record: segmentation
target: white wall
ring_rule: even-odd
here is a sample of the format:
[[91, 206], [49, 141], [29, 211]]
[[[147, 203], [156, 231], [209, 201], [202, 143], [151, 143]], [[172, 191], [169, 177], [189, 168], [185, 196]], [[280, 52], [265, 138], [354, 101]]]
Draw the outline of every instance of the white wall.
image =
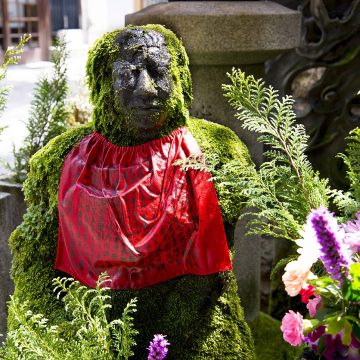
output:
[[84, 33], [84, 38], [85, 42], [91, 44], [102, 35], [107, 32], [124, 26], [125, 20], [125, 15], [136, 11], [134, 0], [82, 0], [82, 26]]

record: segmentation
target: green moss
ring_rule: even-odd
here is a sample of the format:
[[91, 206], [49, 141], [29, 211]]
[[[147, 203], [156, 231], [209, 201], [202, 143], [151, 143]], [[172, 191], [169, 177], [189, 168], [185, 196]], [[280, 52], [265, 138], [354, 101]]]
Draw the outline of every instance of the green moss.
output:
[[[22, 301], [28, 301], [31, 309], [36, 313], [43, 313], [52, 323], [63, 324], [67, 320], [62, 303], [53, 295], [51, 282], [54, 277], [64, 275], [53, 269], [56, 253], [58, 230], [57, 197], [62, 164], [67, 154], [85, 136], [95, 129], [99, 131], [111, 141], [119, 145], [127, 145], [135, 141], [123, 128], [124, 124], [120, 118], [112, 118], [114, 109], [109, 107], [109, 115], [105, 104], [101, 104], [101, 99], [111, 101], [105, 89], [109, 89], [108, 53], [114, 51], [112, 41], [118, 32], [112, 32], [100, 40], [91, 51], [88, 66], [89, 81], [95, 106], [94, 119], [96, 123], [73, 129], [54, 139], [33, 157], [30, 164], [30, 173], [24, 185], [25, 194], [28, 210], [21, 225], [11, 235], [10, 244], [13, 255], [13, 264], [11, 274], [15, 284], [15, 295]], [[134, 296], [138, 297], [138, 311], [135, 317], [135, 324], [140, 333], [137, 340], [136, 359], [145, 358], [146, 348], [155, 333], [165, 333], [171, 343], [169, 358], [178, 360], [217, 359], [240, 359], [249, 360], [253, 358], [253, 343], [250, 330], [245, 321], [237, 291], [236, 279], [231, 271], [206, 276], [184, 276], [136, 291], [112, 291], [112, 305], [111, 318], [116, 318], [120, 316], [125, 305]], [[187, 117], [187, 111], [185, 107], [191, 100], [190, 74], [187, 78], [185, 69], [181, 70], [176, 75], [179, 87], [183, 80], [181, 99], [174, 111], [171, 127], [186, 125], [194, 136], [205, 155], [216, 152], [223, 163], [238, 158], [247, 163], [249, 158], [246, 148], [231, 130], [223, 126], [198, 119]], [[218, 194], [231, 248], [233, 232], [233, 221], [240, 208], [233, 203], [231, 194]], [[152, 29], [160, 29], [165, 35], [169, 44], [179, 45], [179, 40], [162, 28], [151, 26]], [[16, 327], [16, 322], [10, 317], [8, 323], [10, 331]], [[187, 60], [181, 47], [179, 56], [187, 67]], [[98, 65], [104, 72], [94, 70]], [[175, 64], [181, 65], [179, 58]], [[67, 325], [62, 325], [65, 332]], [[172, 58], [177, 55], [171, 52]]]
[[[106, 34], [102, 38], [98, 39], [94, 45], [90, 50], [86, 67], [91, 99], [94, 106], [93, 117], [95, 128], [98, 131], [114, 144], [121, 145], [134, 145], [139, 143], [136, 130], [132, 128], [127, 120], [127, 115], [125, 111], [119, 107], [112, 85], [112, 64], [119, 56], [120, 50], [114, 39], [125, 29], [134, 28], [134, 26], [129, 26]], [[168, 134], [173, 130], [184, 125], [189, 115], [188, 108], [191, 104], [192, 100], [192, 85], [188, 59], [184, 48], [181, 42], [173, 32], [160, 25], [147, 25], [138, 27], [147, 30], [154, 30], [159, 32], [164, 35], [171, 58], [170, 71], [174, 86], [173, 85], [172, 94], [166, 105], [169, 120], [167, 125], [158, 135], [159, 138]]]
[[286, 360], [299, 359], [303, 350], [302, 347], [294, 347], [290, 345], [283, 340], [282, 333], [280, 329], [281, 322], [264, 313], [260, 313], [259, 317], [249, 324], [254, 338], [255, 346], [256, 359], [261, 360]]
[[[30, 173], [24, 184], [25, 199], [27, 204], [27, 210], [22, 223], [11, 235], [9, 242], [13, 255], [11, 275], [15, 283], [14, 295], [23, 301], [29, 301], [31, 307], [35, 312], [48, 313], [50, 318], [54, 319], [63, 317], [63, 311], [53, 293], [52, 288], [52, 279], [60, 274], [53, 269], [56, 252], [58, 227], [57, 196], [62, 164], [65, 157], [77, 142], [92, 131], [92, 124], [79, 128], [73, 129], [52, 140], [33, 157], [30, 163]], [[13, 319], [9, 318], [9, 329], [14, 328]]]

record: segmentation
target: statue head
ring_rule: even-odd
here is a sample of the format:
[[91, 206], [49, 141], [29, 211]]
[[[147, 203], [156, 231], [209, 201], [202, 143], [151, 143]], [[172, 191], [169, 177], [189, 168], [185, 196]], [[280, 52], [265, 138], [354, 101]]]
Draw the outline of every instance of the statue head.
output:
[[97, 41], [89, 53], [87, 69], [91, 97], [94, 107], [93, 117], [96, 130], [113, 142], [122, 145], [133, 145], [166, 135], [174, 129], [184, 125], [188, 114], [188, 107], [192, 101], [190, 72], [188, 66], [188, 59], [180, 40], [169, 30], [159, 25], [149, 25], [147, 26], [130, 26], [107, 34]]

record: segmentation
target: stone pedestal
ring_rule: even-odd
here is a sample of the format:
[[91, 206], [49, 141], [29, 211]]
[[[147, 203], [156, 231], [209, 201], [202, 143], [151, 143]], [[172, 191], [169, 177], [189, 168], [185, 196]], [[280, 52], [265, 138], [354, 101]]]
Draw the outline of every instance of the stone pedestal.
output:
[[9, 211], [11, 204], [11, 195], [6, 193], [0, 192], [0, 284], [1, 288], [0, 295], [0, 334], [5, 334], [6, 330], [7, 308], [7, 301], [9, 301], [9, 296], [13, 290], [13, 286], [11, 282], [9, 272], [11, 261], [11, 257], [9, 248], [7, 242], [8, 233], [7, 224], [10, 220]]
[[6, 335], [7, 309], [7, 302], [10, 300], [9, 295], [13, 293], [13, 286], [9, 272], [11, 264], [11, 256], [8, 244], [8, 239], [11, 233], [20, 223], [25, 210], [25, 205], [21, 185], [8, 183], [0, 180], [0, 334]]
[[[226, 74], [233, 67], [239, 67], [244, 71], [257, 77], [263, 77], [265, 61], [285, 51], [296, 47], [299, 41], [301, 14], [270, 1], [191, 1], [193, 2], [179, 1], [168, 3], [161, 3], [147, 7], [140, 11], [126, 16], [126, 24], [142, 25], [149, 24], [162, 24], [174, 31], [182, 39], [190, 60], [190, 66], [193, 82], [194, 103], [190, 113], [195, 116], [220, 123], [232, 128], [249, 148], [253, 158], [257, 163], [261, 162], [262, 150], [255, 137], [241, 129], [240, 122], [233, 117], [234, 113], [224, 98], [220, 84], [228, 83]], [[233, 264], [238, 279], [239, 291], [244, 306], [247, 319], [250, 320], [257, 316], [259, 310], [260, 268], [260, 238], [244, 238], [244, 221], [238, 224], [236, 232], [236, 246], [237, 254]]]

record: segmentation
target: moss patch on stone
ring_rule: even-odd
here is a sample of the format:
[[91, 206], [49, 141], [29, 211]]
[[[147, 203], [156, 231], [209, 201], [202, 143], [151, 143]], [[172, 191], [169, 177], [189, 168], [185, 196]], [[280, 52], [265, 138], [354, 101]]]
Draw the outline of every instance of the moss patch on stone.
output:
[[249, 324], [254, 338], [256, 359], [261, 360], [285, 360], [300, 359], [302, 351], [302, 347], [294, 347], [284, 341], [280, 330], [281, 322], [264, 313], [260, 313], [259, 317]]

